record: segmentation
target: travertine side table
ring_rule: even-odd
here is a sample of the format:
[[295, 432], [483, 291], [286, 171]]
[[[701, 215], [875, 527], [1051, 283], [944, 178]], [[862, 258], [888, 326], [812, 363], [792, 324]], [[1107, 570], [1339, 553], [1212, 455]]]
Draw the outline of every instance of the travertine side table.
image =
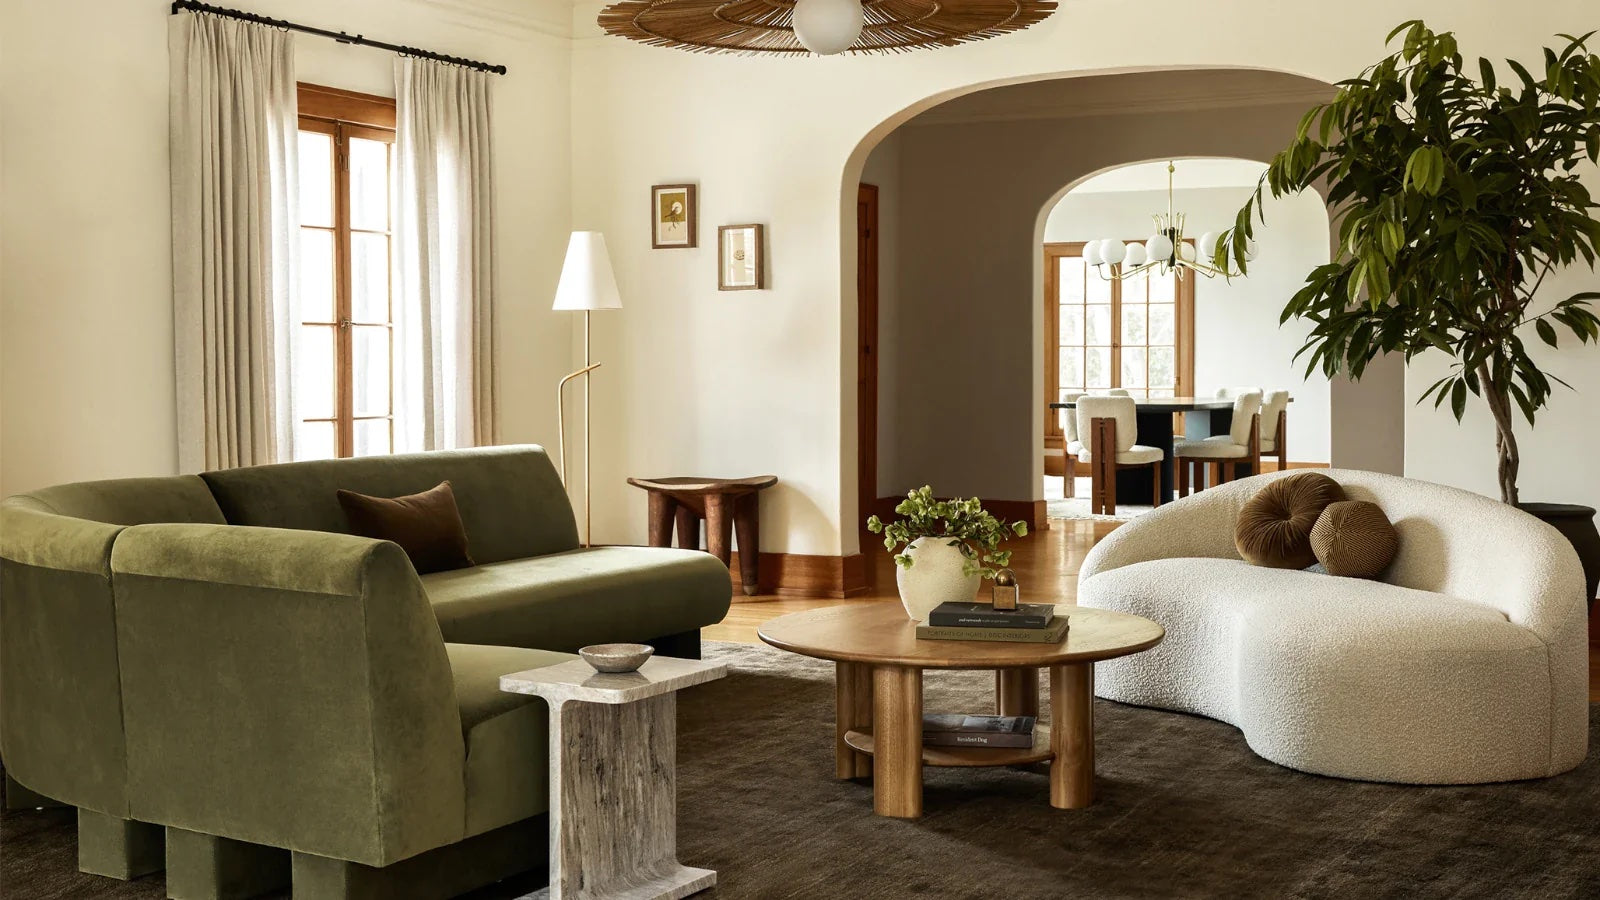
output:
[[726, 665], [668, 657], [652, 657], [636, 673], [600, 674], [580, 659], [501, 677], [500, 690], [544, 697], [549, 705], [550, 885], [532, 897], [551, 900], [622, 898], [629, 900], [674, 900], [715, 885], [715, 871], [683, 866], [676, 859], [676, 690], [724, 677]]

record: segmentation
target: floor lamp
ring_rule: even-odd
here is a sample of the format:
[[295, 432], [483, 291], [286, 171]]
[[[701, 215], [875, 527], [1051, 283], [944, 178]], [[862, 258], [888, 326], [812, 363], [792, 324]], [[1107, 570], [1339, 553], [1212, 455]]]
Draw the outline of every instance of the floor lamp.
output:
[[583, 450], [584, 454], [584, 546], [591, 546], [590, 395], [588, 375], [601, 364], [590, 361], [590, 315], [593, 310], [621, 309], [621, 301], [603, 235], [599, 232], [580, 231], [572, 233], [552, 309], [558, 311], [582, 311], [584, 316], [583, 331], [583, 366], [562, 378], [558, 385], [558, 439], [563, 485], [569, 485], [565, 433], [565, 390], [569, 382], [582, 376], [584, 380]]

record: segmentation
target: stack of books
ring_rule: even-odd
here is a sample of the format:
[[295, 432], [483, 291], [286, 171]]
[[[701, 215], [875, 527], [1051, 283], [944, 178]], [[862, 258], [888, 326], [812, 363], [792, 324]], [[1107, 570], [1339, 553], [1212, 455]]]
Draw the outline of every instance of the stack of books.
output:
[[924, 714], [923, 720], [922, 746], [942, 747], [1032, 748], [1034, 744], [1035, 716], [1010, 716], [943, 714]]
[[926, 624], [918, 624], [915, 629], [918, 639], [972, 641], [993, 641], [1055, 643], [1063, 639], [1068, 631], [1068, 618], [1055, 615], [1055, 607], [1048, 604], [1023, 604], [1012, 610], [996, 610], [988, 603], [944, 602], [932, 611]]

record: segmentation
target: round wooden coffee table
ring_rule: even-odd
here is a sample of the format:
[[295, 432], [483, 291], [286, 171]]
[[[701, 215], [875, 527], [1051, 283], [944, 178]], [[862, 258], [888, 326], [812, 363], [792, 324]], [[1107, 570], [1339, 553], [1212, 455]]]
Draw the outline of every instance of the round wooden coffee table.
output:
[[[1093, 803], [1093, 663], [1146, 650], [1165, 637], [1159, 624], [1132, 614], [1067, 605], [1056, 607], [1070, 621], [1068, 636], [1058, 643], [1042, 643], [917, 640], [914, 623], [898, 603], [883, 602], [820, 609], [788, 615], [767, 622], [759, 630], [760, 639], [776, 648], [836, 662], [836, 773], [839, 778], [873, 777], [875, 813], [908, 818], [922, 815], [922, 766], [1011, 766], [1050, 761], [1050, 804], [1058, 809], [1081, 808]], [[997, 712], [1002, 715], [1037, 715], [1039, 708], [1039, 668], [1050, 669], [1052, 726], [1037, 726], [1034, 747], [1025, 749], [922, 747], [922, 676], [925, 669], [995, 669]]]

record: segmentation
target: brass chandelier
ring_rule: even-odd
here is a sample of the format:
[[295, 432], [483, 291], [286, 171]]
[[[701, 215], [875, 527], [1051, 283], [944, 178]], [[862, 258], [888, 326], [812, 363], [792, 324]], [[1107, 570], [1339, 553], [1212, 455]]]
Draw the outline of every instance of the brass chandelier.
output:
[[[1190, 244], [1185, 237], [1186, 215], [1174, 211], [1173, 192], [1175, 165], [1170, 160], [1167, 167], [1168, 181], [1168, 206], [1166, 214], [1154, 214], [1155, 232], [1144, 243], [1126, 243], [1113, 238], [1091, 241], [1083, 246], [1082, 255], [1086, 264], [1094, 267], [1104, 281], [1131, 279], [1153, 270], [1162, 275], [1173, 273], [1181, 280], [1189, 270], [1210, 278], [1218, 276], [1229, 277], [1235, 274], [1215, 267], [1208, 262], [1214, 257], [1220, 237], [1218, 232], [1207, 232], [1201, 235], [1196, 244]], [[1250, 241], [1245, 248], [1245, 260], [1253, 260], [1256, 250], [1255, 241]]]

